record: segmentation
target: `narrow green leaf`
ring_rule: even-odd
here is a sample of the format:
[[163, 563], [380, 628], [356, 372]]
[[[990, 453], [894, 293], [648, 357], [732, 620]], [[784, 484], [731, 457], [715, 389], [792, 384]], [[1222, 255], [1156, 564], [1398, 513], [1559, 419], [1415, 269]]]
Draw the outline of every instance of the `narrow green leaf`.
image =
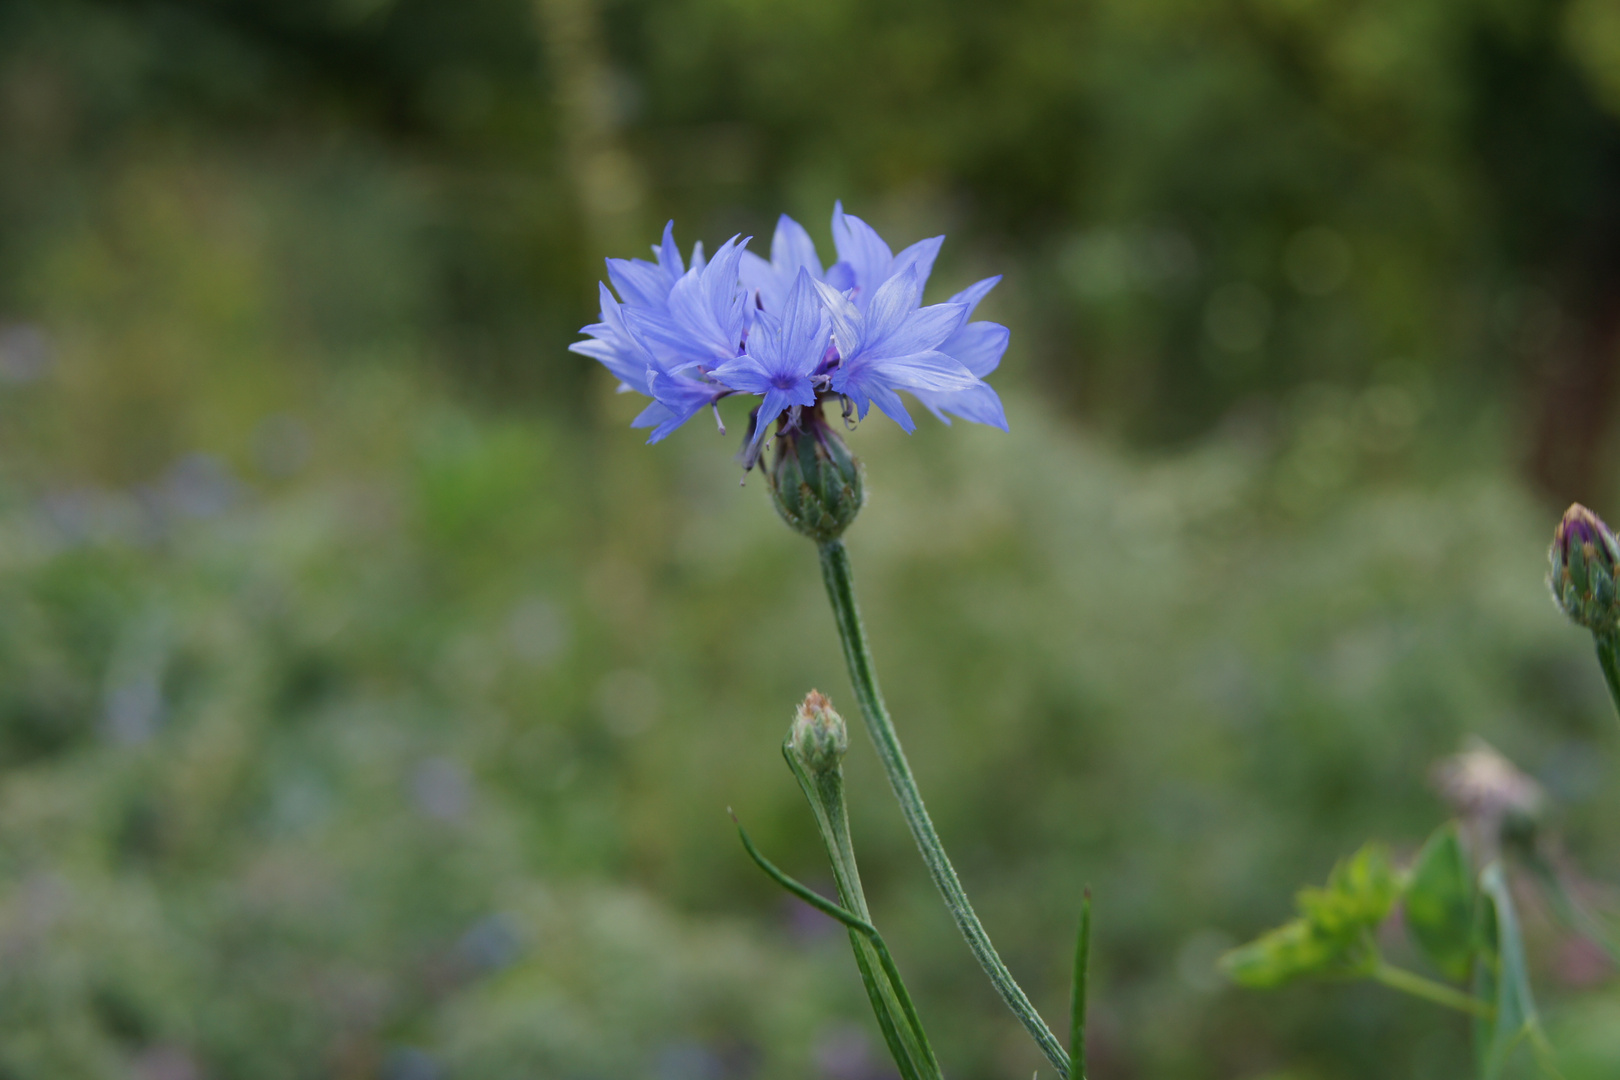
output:
[[1480, 888], [1486, 901], [1481, 905], [1482, 959], [1475, 977], [1482, 997], [1494, 996], [1496, 1011], [1494, 1021], [1481, 1020], [1477, 1032], [1483, 1080], [1500, 1080], [1521, 1044], [1530, 1046], [1539, 1068], [1546, 1076], [1559, 1076], [1539, 1020], [1530, 985], [1526, 959], [1516, 910], [1501, 862], [1495, 860], [1481, 873]]
[[[849, 928], [863, 982], [873, 1003], [874, 1013], [893, 1057], [905, 1080], [940, 1080], [940, 1068], [912, 1001], [881, 935], [871, 923], [810, 889], [780, 870], [758, 850], [745, 830], [732, 815], [742, 842], [751, 859], [776, 883], [800, 899]], [[882, 979], [877, 977], [865, 952], [866, 947], [870, 949], [882, 972]]]
[[1476, 890], [1455, 823], [1449, 823], [1432, 835], [1420, 852], [1407, 881], [1403, 897], [1406, 922], [1426, 956], [1447, 977], [1461, 982], [1468, 978], [1474, 951]]
[[789, 876], [778, 868], [758, 850], [745, 830], [733, 817], [746, 852], [759, 867], [780, 886], [824, 914], [869, 937], [876, 936], [878, 932], [870, 923], [810, 889]]

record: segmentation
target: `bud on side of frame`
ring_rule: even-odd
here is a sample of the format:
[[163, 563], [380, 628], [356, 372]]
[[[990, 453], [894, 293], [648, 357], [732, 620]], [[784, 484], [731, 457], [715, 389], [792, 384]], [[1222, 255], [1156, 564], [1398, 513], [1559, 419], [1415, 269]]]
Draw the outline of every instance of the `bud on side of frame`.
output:
[[1620, 592], [1616, 583], [1617, 568], [1620, 564], [1620, 544], [1604, 522], [1584, 506], [1574, 503], [1565, 513], [1557, 528], [1549, 553], [1551, 567], [1547, 581], [1556, 603], [1569, 618], [1594, 632], [1605, 633], [1620, 629]]

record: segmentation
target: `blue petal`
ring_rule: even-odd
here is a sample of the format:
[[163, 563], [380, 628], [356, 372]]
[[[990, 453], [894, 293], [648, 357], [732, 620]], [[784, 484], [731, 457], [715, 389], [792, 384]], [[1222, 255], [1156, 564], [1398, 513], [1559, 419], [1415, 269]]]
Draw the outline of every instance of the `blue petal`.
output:
[[602, 322], [586, 327], [583, 332], [593, 335], [594, 341], [572, 343], [570, 350], [597, 359], [624, 383], [646, 394], [646, 371], [659, 365], [659, 361], [625, 317], [628, 309], [616, 301], [606, 285], [599, 284]]
[[841, 202], [836, 203], [832, 221], [832, 230], [839, 258], [854, 270], [856, 288], [869, 293], [890, 275], [893, 258], [892, 250], [871, 227], [859, 218], [843, 213]]
[[827, 269], [823, 279], [840, 292], [847, 292], [855, 287], [856, 281], [854, 268], [848, 263], [840, 261]]
[[847, 358], [853, 356], [864, 343], [866, 319], [850, 298], [832, 285], [825, 282], [816, 282], [815, 286], [831, 320], [833, 337], [837, 342], [841, 354]]
[[919, 290], [925, 288], [934, 264], [945, 237], [943, 235], [919, 241], [903, 250], [895, 256], [888, 275], [892, 276], [908, 266], [915, 266], [917, 273]]
[[722, 388], [715, 385], [679, 376], [672, 376], [655, 370], [649, 371], [647, 383], [656, 400], [632, 422], [632, 427], [656, 426], [648, 443], [660, 441], [683, 424], [699, 411], [712, 403]]
[[[737, 391], [753, 394], [765, 394], [771, 387], [772, 373], [764, 367], [755, 355], [745, 354], [718, 366], [710, 372], [712, 377]], [[755, 345], [751, 337], [750, 347]]]
[[969, 421], [987, 425], [1007, 432], [1008, 427], [1002, 403], [997, 393], [988, 383], [982, 383], [965, 390], [946, 393], [915, 391], [915, 396], [939, 418], [948, 425], [951, 421], [945, 414], [950, 413]]
[[679, 249], [674, 240], [672, 219], [666, 225], [660, 245], [654, 249], [657, 254], [659, 264], [671, 277], [672, 282], [686, 272]]
[[779, 218], [773, 238], [770, 262], [750, 253], [744, 255], [740, 269], [743, 284], [758, 293], [763, 310], [779, 314], [800, 269], [807, 271], [814, 280], [823, 277], [822, 265], [809, 234], [800, 224], [784, 214]]
[[727, 241], [706, 264], [689, 269], [674, 286], [669, 297], [670, 322], [673, 333], [650, 332], [670, 346], [704, 362], [718, 363], [736, 356], [747, 316], [745, 305], [748, 295], [739, 285], [738, 267], [746, 240], [739, 236]]
[[1000, 324], [980, 321], [966, 324], [939, 346], [939, 351], [955, 358], [976, 376], [983, 378], [995, 370], [1006, 350], [1010, 336], [1009, 330]]
[[918, 308], [922, 290], [915, 267], [908, 266], [883, 282], [872, 294], [865, 308], [868, 321], [868, 334], [871, 339], [881, 338], [897, 329], [909, 314]]
[[744, 288], [758, 295], [763, 309], [772, 312], [779, 311], [786, 287], [780, 280], [772, 264], [755, 253], [744, 251], [739, 264], [739, 276]]
[[977, 305], [992, 288], [1002, 280], [1002, 275], [996, 275], [980, 281], [951, 297], [948, 302], [964, 304], [969, 308], [968, 315], [969, 319]]
[[826, 309], [820, 299], [818, 289], [808, 267], [800, 267], [792, 289], [785, 301], [780, 324], [781, 343], [784, 351], [784, 368], [791, 363], [793, 370], [808, 376], [819, 364], [830, 338], [831, 328]]
[[823, 276], [823, 268], [812, 239], [804, 227], [784, 213], [779, 219], [772, 241], [771, 263], [786, 280], [790, 281], [797, 276], [797, 271], [801, 268], [808, 270], [812, 277], [818, 279]]
[[754, 433], [750, 446], [757, 447], [761, 442], [770, 423], [795, 404], [804, 405], [814, 405], [814, 393], [810, 393], [808, 401], [803, 400], [803, 395], [797, 395], [792, 392], [773, 388], [765, 394], [757, 412]]
[[965, 389], [974, 385], [979, 381], [966, 367], [950, 356], [938, 351], [926, 351], [899, 357], [868, 358], [863, 361], [863, 381], [876, 381], [889, 387], [913, 390], [951, 391]]
[[874, 387], [871, 391], [872, 402], [881, 411], [900, 426], [908, 434], [913, 432], [916, 426], [898, 395], [892, 390], [885, 387]]
[[945, 304], [918, 309], [921, 287], [916, 268], [910, 265], [886, 281], [874, 294], [867, 309], [861, 351], [878, 351], [885, 355], [898, 355], [934, 349], [958, 329], [965, 318], [967, 309], [961, 305]]
[[640, 259], [631, 260], [609, 258], [606, 262], [609, 278], [624, 303], [654, 310], [664, 310], [667, 306], [669, 292], [675, 281], [662, 267]]

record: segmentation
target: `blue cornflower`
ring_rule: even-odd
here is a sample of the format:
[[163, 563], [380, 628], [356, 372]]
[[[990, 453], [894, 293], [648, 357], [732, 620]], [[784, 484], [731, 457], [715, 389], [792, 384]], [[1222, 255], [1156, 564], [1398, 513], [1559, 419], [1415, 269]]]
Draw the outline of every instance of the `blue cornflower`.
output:
[[714, 370], [714, 378], [739, 392], [757, 394], [763, 397], [754, 419], [751, 443], [744, 453], [753, 456], [769, 424], [784, 413], [817, 404], [817, 373], [827, 355], [832, 329], [808, 269], [800, 267], [793, 286], [782, 303], [780, 319], [768, 311], [759, 311], [748, 339], [746, 352]]
[[569, 347], [604, 364], [620, 381], [620, 391], [635, 391], [654, 399], [632, 424], [653, 429], [649, 442], [661, 440], [699, 411], [734, 393], [759, 395], [743, 460], [756, 461], [766, 429], [779, 418], [795, 429], [800, 410], [837, 396], [862, 419], [873, 404], [909, 432], [915, 427], [898, 392], [910, 392], [946, 424], [950, 415], [1007, 429], [1000, 399], [982, 378], [996, 368], [1007, 346], [1008, 330], [996, 323], [967, 321], [978, 302], [1000, 279], [987, 278], [941, 304], [922, 307], [921, 297], [944, 237], [925, 239], [895, 254], [870, 225], [836, 205], [831, 223], [839, 261], [825, 268], [806, 229], [784, 214], [777, 223], [769, 261], [745, 250], [749, 239], [734, 235], [707, 260], [699, 244], [685, 263], [667, 224], [653, 261], [609, 259], [608, 275], [618, 296], [601, 286], [601, 320], [582, 329], [589, 338]]

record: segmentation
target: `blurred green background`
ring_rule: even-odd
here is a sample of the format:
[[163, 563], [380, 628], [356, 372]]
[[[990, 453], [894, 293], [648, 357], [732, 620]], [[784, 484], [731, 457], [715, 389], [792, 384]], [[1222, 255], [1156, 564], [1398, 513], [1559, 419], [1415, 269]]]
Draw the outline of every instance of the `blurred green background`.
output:
[[[1466, 1023], [1373, 987], [1312, 985], [1265, 996], [1222, 986], [1211, 965], [1222, 949], [1288, 916], [1291, 892], [1373, 835], [1409, 854], [1446, 812], [1428, 785], [1430, 763], [1481, 733], [1547, 786], [1572, 861], [1620, 881], [1620, 738], [1587, 640], [1544, 597], [1545, 544], [1564, 501], [1620, 510], [1613, 467], [1620, 317], [1620, 10], [1609, 0], [774, 0], [5, 0], [0, 3], [0, 1077], [156, 1080], [592, 1078], [873, 1080], [888, 1075], [842, 933], [770, 887], [738, 849], [726, 805], [791, 872], [826, 883], [812, 823], [776, 750], [797, 699], [813, 685], [852, 705], [810, 545], [787, 532], [705, 421], [649, 450], [606, 373], [564, 349], [592, 314], [601, 256], [639, 254], [671, 216], [683, 245], [769, 231], [785, 209], [825, 242], [835, 197], [898, 244], [946, 231], [937, 295], [1005, 272], [985, 311], [1014, 329], [1000, 387], [1014, 430], [865, 423], [851, 441], [869, 465], [870, 505], [849, 537], [886, 690], [939, 826], [1001, 950], [1051, 1021], [1060, 1018], [1080, 889], [1096, 890], [1093, 1074], [1098, 1080], [1466, 1077]], [[863, 738], [850, 757], [856, 839], [874, 905], [953, 1077], [1026, 1077], [1043, 1065], [966, 954], [922, 870]], [[1572, 1080], [1620, 1073], [1620, 991], [1590, 948], [1561, 934], [1525, 894], [1537, 979]]]

